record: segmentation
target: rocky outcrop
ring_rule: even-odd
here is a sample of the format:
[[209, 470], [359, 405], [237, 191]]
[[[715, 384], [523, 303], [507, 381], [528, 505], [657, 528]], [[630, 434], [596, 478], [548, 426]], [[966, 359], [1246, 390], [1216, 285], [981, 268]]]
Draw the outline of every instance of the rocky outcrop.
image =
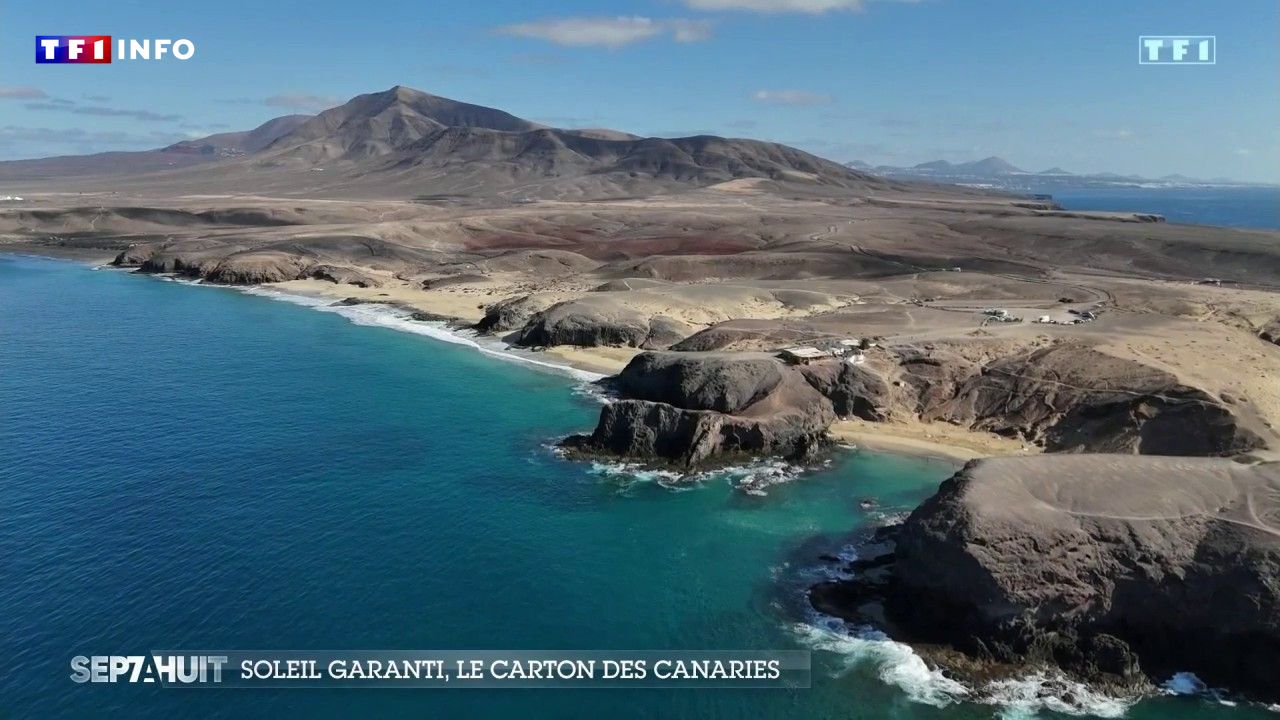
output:
[[642, 353], [631, 361], [614, 383], [624, 398], [603, 407], [596, 429], [589, 435], [571, 436], [562, 445], [573, 454], [611, 456], [690, 468], [752, 456], [773, 455], [799, 460], [807, 458], [824, 443], [826, 430], [835, 417], [830, 402], [808, 384], [799, 373], [767, 355]]
[[855, 417], [870, 421], [882, 421], [888, 418], [895, 403], [891, 386], [878, 372], [865, 365], [854, 365], [846, 362], [834, 363], [828, 362], [803, 366], [799, 370], [809, 383], [832, 402], [835, 413], [841, 417]]
[[1263, 446], [1262, 438], [1240, 425], [1235, 415], [1223, 402], [1202, 390], [1184, 385], [1170, 373], [1128, 360], [1116, 358], [1080, 344], [1066, 343], [998, 359], [980, 367], [962, 360], [946, 363], [926, 358], [904, 360], [904, 380], [919, 390], [919, 414], [925, 420], [939, 420], [1027, 440], [1040, 445], [1050, 452], [1096, 452], [1168, 455], [1231, 456]]
[[943, 644], [981, 661], [1057, 666], [1085, 680], [1135, 688], [1182, 671], [1194, 672], [1212, 687], [1228, 687], [1271, 702], [1280, 698], [1273, 669], [1280, 660], [1280, 462], [1246, 465], [1222, 459], [1083, 455], [1060, 455], [976, 460], [946, 482], [897, 529], [895, 553], [874, 573], [815, 588], [812, 597], [823, 610], [865, 620], [873, 597], [882, 602], [891, 636], [918, 644]]
[[868, 364], [820, 363], [800, 368], [807, 381], [832, 402], [837, 415], [875, 421], [911, 416], [1017, 438], [1052, 452], [1088, 452], [1210, 456], [1236, 456], [1264, 446], [1266, 441], [1242, 422], [1229, 403], [1201, 389], [1185, 385], [1169, 372], [1106, 354], [1079, 343], [1063, 343], [991, 357], [978, 353], [967, 356], [950, 347], [898, 347], [873, 349]]
[[483, 317], [474, 327], [477, 331], [489, 333], [506, 333], [523, 327], [534, 315], [555, 303], [555, 298], [546, 295], [532, 294], [502, 300], [487, 306]]
[[712, 410], [722, 413], [736, 413], [759, 401], [782, 382], [784, 367], [774, 358], [762, 355], [741, 357], [712, 353], [650, 353], [638, 354], [614, 380], [615, 387], [626, 397], [664, 403], [692, 410]]
[[1276, 344], [1280, 344], [1280, 318], [1276, 318], [1264, 326], [1259, 333], [1259, 337], [1264, 341]]
[[369, 274], [350, 267], [327, 265], [316, 265], [310, 271], [311, 278], [323, 280], [337, 284], [347, 284], [364, 288], [373, 288], [382, 287], [384, 282]]
[[273, 283], [307, 278], [311, 276], [315, 267], [314, 260], [290, 253], [268, 250], [256, 250], [232, 254], [220, 260], [211, 268], [204, 269], [200, 274], [207, 281], [226, 284], [243, 285]]
[[145, 273], [174, 274], [203, 279], [209, 282], [240, 285], [279, 282], [315, 277], [322, 266], [337, 273], [338, 268], [317, 265], [314, 260], [293, 253], [267, 249], [238, 251], [222, 242], [193, 240], [170, 244], [144, 244], [131, 247], [123, 251], [112, 261], [118, 267], [135, 267]]
[[213, 269], [228, 252], [228, 245], [219, 241], [191, 240], [179, 244], [159, 243], [145, 243], [132, 246], [119, 253], [111, 263], [118, 267], [132, 267], [148, 273], [176, 274], [198, 277]]
[[620, 346], [653, 349], [665, 348], [679, 341], [693, 331], [688, 325], [667, 316], [651, 316], [633, 308], [618, 304], [600, 306], [591, 297], [558, 303], [530, 317], [515, 339], [516, 344], [527, 347], [567, 345], [580, 346]]

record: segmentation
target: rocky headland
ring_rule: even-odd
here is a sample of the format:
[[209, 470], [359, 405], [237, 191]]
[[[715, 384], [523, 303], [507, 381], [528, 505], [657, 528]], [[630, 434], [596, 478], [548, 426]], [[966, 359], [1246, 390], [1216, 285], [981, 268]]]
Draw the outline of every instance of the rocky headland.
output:
[[1009, 354], [976, 355], [945, 346], [890, 346], [870, 349], [858, 364], [831, 356], [805, 365], [789, 365], [774, 355], [761, 352], [642, 352], [606, 384], [622, 399], [605, 406], [593, 434], [568, 438], [565, 446], [581, 454], [615, 455], [626, 459], [676, 464], [688, 468], [762, 454], [804, 459], [829, 444], [828, 430], [837, 419], [847, 417], [879, 423], [907, 417], [1014, 438], [1039, 451], [1173, 455], [1234, 456], [1266, 446], [1264, 440], [1236, 415], [1229, 403], [1200, 389], [1183, 385], [1171, 373], [1108, 356], [1084, 344], [1060, 343]]
[[576, 455], [611, 455], [626, 459], [667, 463], [686, 469], [765, 455], [775, 455], [800, 462], [813, 456], [825, 441], [826, 429], [836, 418], [830, 401], [808, 384], [800, 373], [768, 354], [741, 356], [722, 353], [645, 353], [636, 356], [611, 383], [622, 398], [603, 407], [597, 426], [592, 434], [570, 436], [561, 445]]
[[1280, 660], [1280, 462], [1246, 464], [1223, 459], [1096, 455], [1061, 455], [1030, 458], [993, 458], [971, 462], [901, 524], [880, 533], [893, 550], [858, 564], [853, 580], [824, 583], [811, 589], [813, 605], [826, 612], [887, 627], [893, 636], [919, 646], [927, 656], [963, 675], [994, 673], [1001, 666], [1057, 667], [1083, 680], [1124, 692], [1142, 692], [1180, 672], [1193, 672], [1207, 684], [1271, 702], [1280, 698], [1273, 669]]

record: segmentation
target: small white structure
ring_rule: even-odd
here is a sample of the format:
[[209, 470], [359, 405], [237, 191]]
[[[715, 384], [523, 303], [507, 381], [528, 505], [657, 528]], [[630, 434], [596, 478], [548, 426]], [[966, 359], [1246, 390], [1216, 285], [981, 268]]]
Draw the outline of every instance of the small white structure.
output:
[[811, 346], [796, 346], [781, 350], [780, 354], [783, 359], [792, 364], [807, 364], [825, 358], [830, 357], [830, 354]]
[[838, 341], [841, 347], [848, 349], [867, 349], [877, 347], [877, 343], [872, 341], [868, 338], [851, 338]]
[[1048, 315], [1043, 315], [1038, 318], [1036, 322], [1043, 324], [1050, 324], [1053, 322], [1052, 318]]
[[848, 364], [857, 366], [865, 363], [866, 359], [865, 354], [860, 351], [855, 351], [848, 355], [847, 355], [845, 360]]

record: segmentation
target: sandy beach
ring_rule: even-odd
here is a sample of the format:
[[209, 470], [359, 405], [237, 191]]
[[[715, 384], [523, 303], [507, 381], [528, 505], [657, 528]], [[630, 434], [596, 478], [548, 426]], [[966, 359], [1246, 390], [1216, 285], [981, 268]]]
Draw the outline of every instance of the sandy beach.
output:
[[944, 423], [904, 422], [873, 423], [857, 419], [844, 419], [832, 424], [829, 434], [838, 441], [852, 444], [861, 449], [873, 451], [937, 458], [957, 462], [964, 462], [977, 458], [1008, 455], [1026, 455], [1039, 453], [1039, 448], [990, 433], [969, 430]]
[[374, 302], [391, 303], [428, 313], [469, 323], [474, 323], [484, 316], [484, 305], [495, 300], [486, 294], [491, 288], [472, 285], [438, 290], [428, 290], [416, 288], [388, 276], [383, 286], [365, 288], [352, 285], [341, 285], [321, 280], [309, 279], [267, 284], [263, 286], [283, 292], [338, 300], [353, 298]]

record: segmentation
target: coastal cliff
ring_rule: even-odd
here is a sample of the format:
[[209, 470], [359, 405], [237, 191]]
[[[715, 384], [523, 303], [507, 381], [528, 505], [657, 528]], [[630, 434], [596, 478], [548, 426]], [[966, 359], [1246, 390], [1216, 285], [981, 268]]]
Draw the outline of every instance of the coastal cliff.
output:
[[800, 366], [787, 365], [765, 352], [647, 352], [638, 354], [610, 384], [622, 399], [605, 407], [593, 434], [571, 438], [566, 445], [576, 451], [692, 466], [728, 456], [767, 454], [800, 457], [824, 443], [828, 426], [838, 418], [852, 417], [872, 422], [917, 419], [1015, 438], [1047, 452], [1089, 452], [1158, 455], [1236, 456], [1264, 446], [1264, 440], [1247, 426], [1228, 403], [1155, 368], [1110, 356], [1082, 344], [1063, 343], [975, 360], [949, 347], [901, 347], [880, 349], [863, 365], [831, 358]]
[[[810, 594], [818, 609], [862, 622], [886, 619], [892, 636], [922, 646], [944, 646], [982, 663], [1054, 666], [1087, 681], [1117, 688], [1140, 689], [1184, 671], [1194, 672], [1210, 686], [1230, 688], [1267, 701], [1280, 699], [1273, 670], [1280, 657], [1280, 463], [1244, 464], [1221, 459], [1086, 455], [1064, 455], [1029, 458], [995, 458], [971, 462], [887, 535], [895, 539], [895, 552], [877, 561], [877, 569], [860, 568], [853, 580], [820, 584]], [[950, 663], [973, 671], [973, 663]], [[946, 665], [947, 653], [934, 653]]]
[[574, 455], [603, 455], [668, 463], [685, 468], [759, 455], [775, 455], [795, 460], [806, 459], [824, 443], [826, 430], [836, 417], [830, 402], [805, 381], [801, 374], [767, 354], [679, 353], [646, 352], [636, 356], [612, 383], [623, 399], [606, 405], [592, 434], [570, 436], [562, 445]]

